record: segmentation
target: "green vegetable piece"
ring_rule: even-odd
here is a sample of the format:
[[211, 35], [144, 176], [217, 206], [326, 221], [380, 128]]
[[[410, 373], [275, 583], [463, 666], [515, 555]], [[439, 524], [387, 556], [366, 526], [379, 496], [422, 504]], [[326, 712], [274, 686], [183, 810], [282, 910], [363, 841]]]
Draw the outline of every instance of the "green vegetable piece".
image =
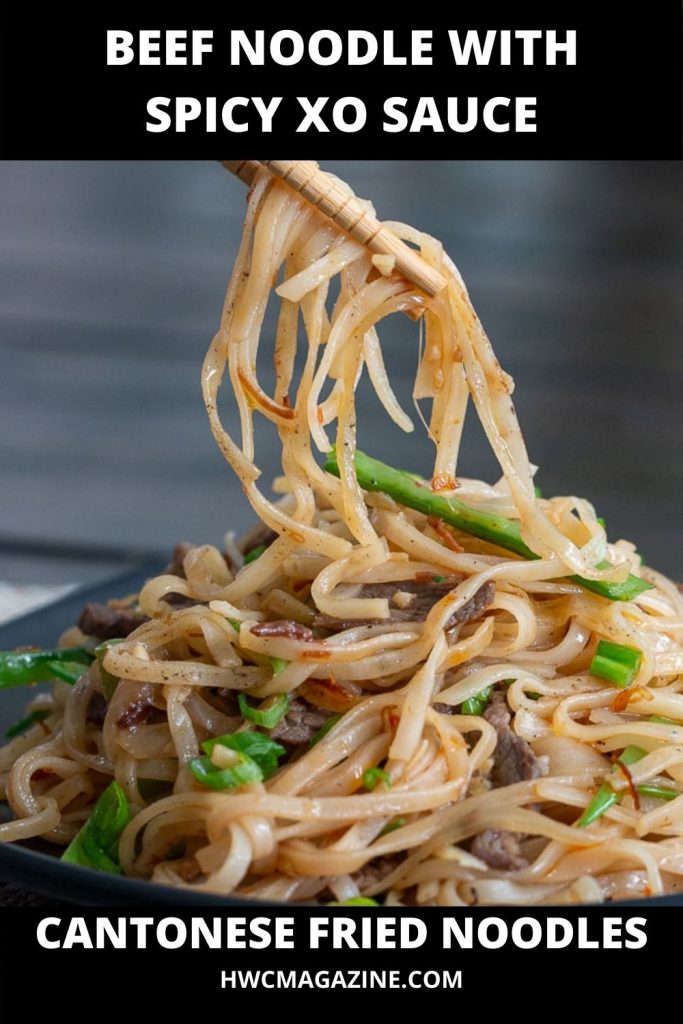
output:
[[[584, 811], [576, 826], [582, 828], [588, 826], [598, 819], [612, 806], [623, 798], [623, 793], [615, 791], [606, 781], [599, 789]], [[617, 760], [626, 766], [641, 760], [647, 752], [635, 746], [627, 746]], [[618, 769], [614, 768], [613, 772]]]
[[54, 680], [55, 676], [53, 668], [54, 664], [77, 663], [87, 666], [93, 661], [93, 654], [83, 647], [19, 652], [0, 652], [0, 689]]
[[278, 675], [288, 666], [289, 662], [284, 659], [276, 657], [272, 657], [268, 660], [270, 660], [273, 670], [273, 674], [274, 676]]
[[492, 691], [492, 687], [487, 687], [479, 693], [465, 701], [461, 707], [461, 714], [468, 715], [481, 716], [489, 703]]
[[[465, 532], [529, 559], [540, 557], [530, 549], [521, 538], [520, 524], [516, 521], [477, 509], [453, 497], [448, 498], [433, 492], [427, 484], [422, 483], [411, 474], [394, 468], [357, 451], [355, 455], [357, 481], [364, 490], [385, 493], [401, 504], [431, 516], [439, 518]], [[568, 577], [588, 589], [612, 600], [630, 601], [652, 586], [635, 575], [630, 575], [621, 583], [588, 580], [578, 576]], [[339, 477], [339, 466], [335, 450], [328, 454], [324, 467], [326, 471]], [[602, 562], [597, 568], [606, 568], [608, 563]]]
[[662, 724], [679, 727], [682, 724], [680, 722], [666, 717], [653, 714], [648, 719], [649, 722], [658, 724]]
[[681, 791], [668, 786], [660, 786], [653, 784], [642, 784], [637, 787], [637, 791], [642, 795], [649, 796], [664, 800], [672, 800], [681, 795]]
[[244, 718], [267, 729], [273, 729], [286, 714], [289, 708], [290, 701], [288, 695], [282, 693], [276, 697], [267, 708], [254, 708], [250, 706], [245, 694], [239, 693], [238, 698], [239, 709]]
[[119, 679], [107, 671], [104, 667], [103, 661], [106, 654], [110, 647], [124, 641], [120, 637], [102, 642], [96, 647], [94, 652], [98, 660], [103, 693], [107, 702], [110, 702], [119, 683]]
[[340, 714], [330, 716], [324, 724], [313, 736], [310, 741], [309, 746], [315, 746], [333, 727], [341, 718], [342, 714]]
[[406, 818], [397, 818], [390, 822], [386, 824], [379, 834], [379, 837], [383, 836], [392, 832], [395, 830], [405, 826], [406, 822]]
[[589, 672], [595, 676], [604, 679], [621, 688], [629, 686], [636, 677], [642, 661], [642, 653], [637, 649], [602, 640], [598, 645], [596, 653], [592, 660]]
[[121, 870], [118, 861], [118, 846], [120, 837], [131, 817], [127, 799], [120, 785], [113, 781], [103, 792], [97, 801], [89, 819], [63, 853], [61, 859], [67, 862], [77, 864], [106, 872], [120, 874]]
[[24, 733], [33, 725], [47, 718], [52, 712], [47, 709], [36, 709], [7, 729], [5, 733], [5, 738], [11, 739]]
[[267, 550], [267, 545], [262, 544], [253, 548], [244, 555], [244, 565], [248, 564], [256, 560]]
[[442, 575], [435, 575], [433, 578], [433, 582], [439, 584], [445, 582], [446, 577]]
[[264, 779], [268, 778], [278, 769], [278, 759], [286, 753], [285, 748], [262, 733], [254, 731], [241, 731], [210, 739], [202, 743], [202, 749], [210, 757], [215, 746], [220, 745], [244, 755], [254, 761], [260, 770]]
[[392, 784], [390, 775], [383, 769], [375, 767], [366, 770], [363, 774], [363, 784], [366, 789], [371, 791], [375, 789], [380, 782], [384, 784], [387, 788], [391, 788]]
[[352, 897], [340, 902], [333, 901], [327, 904], [329, 906], [379, 906], [380, 904], [375, 900], [368, 897], [359, 896], [355, 897]]
[[188, 767], [195, 779], [208, 788], [221, 791], [222, 790], [237, 788], [250, 783], [263, 781], [263, 773], [257, 762], [247, 755], [236, 752], [238, 760], [234, 765], [222, 769], [214, 765], [210, 757], [206, 756], [196, 757], [188, 762]]
[[54, 677], [55, 678], [73, 685], [78, 681], [87, 669], [87, 666], [74, 662], [64, 662], [54, 661], [49, 663], [50, 668]]

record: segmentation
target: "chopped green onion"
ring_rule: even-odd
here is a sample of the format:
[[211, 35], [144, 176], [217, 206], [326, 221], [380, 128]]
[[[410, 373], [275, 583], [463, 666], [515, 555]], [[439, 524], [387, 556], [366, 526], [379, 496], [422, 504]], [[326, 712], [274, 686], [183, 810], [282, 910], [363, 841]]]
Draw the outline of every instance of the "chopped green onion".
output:
[[52, 666], [56, 663], [76, 663], [88, 665], [93, 661], [93, 653], [82, 647], [59, 649], [0, 653], [0, 688], [7, 688], [53, 680], [55, 676]]
[[257, 559], [267, 550], [267, 545], [262, 544], [253, 548], [245, 554], [243, 560], [245, 565], [248, 564]]
[[[538, 555], [530, 549], [522, 539], [520, 523], [470, 506], [456, 498], [437, 494], [413, 475], [390, 466], [357, 451], [355, 455], [355, 462], [357, 481], [364, 490], [385, 493], [401, 504], [430, 516], [436, 517], [470, 534], [504, 549], [512, 551], [526, 559], [538, 559]], [[587, 589], [613, 600], [631, 601], [653, 585], [634, 575], [629, 575], [625, 581], [619, 583], [590, 580], [577, 576], [568, 577]], [[333, 449], [327, 456], [324, 469], [331, 474], [340, 475], [336, 453]], [[597, 569], [609, 568], [609, 562], [600, 562]]]
[[372, 898], [360, 896], [352, 897], [340, 902], [334, 901], [328, 903], [328, 906], [379, 906], [380, 904]]
[[[587, 827], [599, 818], [611, 807], [616, 803], [621, 802], [624, 793], [615, 791], [606, 781], [599, 789], [596, 794], [587, 806], [577, 824], [579, 828]], [[635, 746], [627, 746], [617, 760], [622, 764], [627, 766], [641, 760], [647, 752]], [[618, 769], [614, 768], [613, 772]]]
[[650, 796], [658, 799], [667, 800], [671, 800], [681, 795], [681, 791], [670, 787], [654, 785], [655, 784], [642, 784], [637, 786], [637, 790], [641, 795]]
[[54, 661], [49, 663], [50, 670], [55, 678], [73, 685], [78, 681], [87, 669], [87, 666], [77, 662], [64, 662]]
[[390, 775], [385, 770], [375, 767], [366, 770], [363, 774], [363, 786], [368, 790], [374, 790], [381, 781], [387, 788], [391, 788], [392, 783]]
[[607, 531], [606, 520], [602, 517], [596, 517], [596, 521], [598, 522], [605, 532]]
[[642, 653], [637, 649], [603, 640], [598, 643], [597, 651], [592, 660], [589, 671], [592, 675], [606, 680], [621, 688], [629, 686], [635, 678], [639, 670], [642, 659]]
[[229, 623], [236, 631], [239, 634], [242, 623], [241, 620], [236, 619], [228, 617], [227, 620]]
[[309, 746], [315, 746], [333, 727], [341, 718], [341, 714], [331, 715], [324, 724], [313, 736], [310, 741]]
[[210, 757], [215, 747], [219, 745], [244, 755], [253, 761], [257, 765], [265, 779], [271, 776], [278, 768], [278, 759], [286, 753], [285, 748], [262, 733], [254, 731], [241, 731], [206, 740], [202, 745], [202, 749]]
[[240, 711], [244, 718], [267, 729], [273, 729], [286, 714], [289, 708], [289, 697], [285, 694], [280, 694], [273, 700], [268, 707], [252, 708], [244, 694], [238, 693], [238, 702]]
[[648, 721], [652, 723], [669, 725], [679, 727], [681, 724], [681, 722], [662, 716], [654, 714], [649, 717]]
[[406, 818], [397, 818], [385, 825], [378, 835], [380, 837], [390, 833], [397, 829], [405, 826], [406, 822]]
[[227, 789], [237, 788], [250, 783], [263, 781], [263, 773], [257, 762], [247, 755], [237, 752], [235, 764], [225, 768], [218, 768], [207, 755], [194, 758], [188, 762], [188, 768], [196, 780], [208, 788], [221, 791]]
[[104, 667], [103, 662], [106, 654], [110, 647], [123, 642], [122, 638], [116, 638], [104, 641], [97, 646], [94, 651], [98, 661], [102, 688], [107, 703], [110, 702], [117, 687], [119, 682], [118, 678], [107, 671]]
[[525, 694], [527, 698], [533, 701], [538, 701], [543, 695], [537, 692], [533, 691]]
[[121, 870], [118, 861], [118, 849], [119, 839], [131, 817], [127, 799], [123, 790], [117, 782], [112, 782], [103, 792], [97, 801], [89, 819], [63, 853], [61, 859], [66, 862], [73, 863], [112, 873], [120, 874]]
[[442, 575], [437, 575], [433, 577], [433, 582], [439, 584], [445, 582], [446, 577]]
[[534, 485], [534, 495], [537, 499], [541, 499], [543, 496], [542, 491], [540, 487], [536, 485], [535, 487]]
[[490, 700], [492, 689], [493, 688], [489, 686], [474, 696], [462, 703], [461, 710], [461, 714], [468, 715], [481, 716], [486, 708]]
[[5, 738], [10, 739], [22, 734], [26, 732], [33, 725], [45, 719], [51, 714], [51, 710], [47, 709], [36, 709], [7, 729], [5, 733]]
[[270, 660], [273, 670], [273, 675], [275, 676], [280, 674], [287, 667], [289, 663], [287, 660], [277, 657], [272, 657], [268, 660]]

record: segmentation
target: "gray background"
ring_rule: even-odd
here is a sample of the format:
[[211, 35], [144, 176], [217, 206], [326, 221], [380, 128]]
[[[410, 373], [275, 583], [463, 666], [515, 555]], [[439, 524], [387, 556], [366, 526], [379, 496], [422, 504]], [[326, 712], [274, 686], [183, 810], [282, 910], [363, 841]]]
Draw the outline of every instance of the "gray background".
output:
[[[5, 163], [0, 168], [0, 577], [44, 581], [94, 578], [126, 556], [166, 551], [177, 539], [219, 542], [226, 527], [248, 525], [251, 513], [210, 437], [199, 389], [199, 365], [215, 327], [244, 212], [244, 187], [215, 164], [194, 162]], [[541, 466], [538, 479], [545, 493], [577, 493], [591, 498], [608, 523], [610, 536], [634, 538], [650, 562], [683, 579], [683, 545], [679, 542], [683, 486], [682, 436], [683, 328], [683, 170], [677, 163], [337, 162], [325, 166], [347, 178], [358, 194], [373, 198], [381, 217], [406, 220], [440, 237], [460, 268], [502, 363], [517, 378], [516, 402], [532, 459]], [[432, 451], [420, 428], [408, 439], [379, 414], [375, 399], [361, 391], [360, 444], [369, 451], [416, 470], [425, 469]], [[415, 329], [395, 318], [384, 327], [387, 362], [405, 400], [416, 361]], [[493, 478], [498, 474], [474, 421], [470, 422], [460, 468], [464, 474]], [[278, 470], [273, 437], [264, 434], [260, 462], [267, 480]]]

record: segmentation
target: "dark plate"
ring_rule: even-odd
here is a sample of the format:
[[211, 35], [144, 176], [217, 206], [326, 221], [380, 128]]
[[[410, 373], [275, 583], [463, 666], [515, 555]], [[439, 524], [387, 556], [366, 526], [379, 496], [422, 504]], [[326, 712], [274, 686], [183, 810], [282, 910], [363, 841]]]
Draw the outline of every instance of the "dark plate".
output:
[[[76, 865], [63, 863], [54, 855], [26, 845], [0, 843], [0, 878], [59, 900], [85, 905], [101, 905], [252, 906], [257, 902], [194, 892], [96, 872]], [[160, 565], [151, 565], [146, 568], [124, 574], [97, 586], [78, 590], [61, 600], [20, 618], [0, 628], [0, 650], [9, 650], [22, 645], [53, 646], [61, 633], [76, 621], [86, 601], [104, 602], [109, 598], [136, 592], [149, 577], [160, 571]], [[0, 693], [0, 737], [13, 722], [22, 716], [26, 700], [26, 690], [19, 688]], [[620, 902], [619, 906], [648, 908], [654, 904], [683, 907], [683, 895]]]

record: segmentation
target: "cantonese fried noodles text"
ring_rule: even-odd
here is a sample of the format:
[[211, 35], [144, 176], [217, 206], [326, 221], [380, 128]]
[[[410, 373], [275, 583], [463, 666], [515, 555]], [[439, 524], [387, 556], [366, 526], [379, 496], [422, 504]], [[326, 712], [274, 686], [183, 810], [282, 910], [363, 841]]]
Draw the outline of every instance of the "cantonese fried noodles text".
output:
[[[201, 383], [212, 432], [258, 517], [259, 527], [221, 553], [214, 546], [179, 546], [168, 569], [133, 598], [87, 608], [56, 649], [0, 655], [2, 686], [54, 679], [51, 695], [37, 693], [0, 754], [0, 783], [15, 818], [0, 825], [3, 841], [43, 837], [68, 861], [178, 887], [271, 900], [445, 905], [586, 902], [683, 889], [683, 598], [674, 583], [647, 566], [629, 541], [607, 542], [604, 523], [584, 498], [540, 496], [514, 411], [511, 381], [494, 356], [455, 267], [434, 239], [398, 222], [388, 225], [446, 277], [448, 288], [431, 299], [394, 273], [392, 263], [343, 236], [294, 193], [261, 170], [250, 193], [246, 221], [220, 324], [204, 363]], [[423, 476], [373, 459], [371, 438], [356, 438], [355, 385], [365, 370], [390, 420], [407, 432], [413, 424], [392, 393], [377, 332], [379, 321], [399, 310], [414, 319], [422, 347], [413, 395], [426, 411], [436, 459]], [[503, 474], [495, 486], [455, 476], [458, 447], [470, 398]], [[281, 441], [283, 470], [272, 501], [260, 486], [253, 428], [256, 413], [273, 423]], [[275, 390], [265, 394], [256, 372], [264, 316], [274, 282], [280, 302], [274, 351]], [[230, 437], [219, 418], [218, 393], [227, 377], [239, 412], [241, 438]]]

